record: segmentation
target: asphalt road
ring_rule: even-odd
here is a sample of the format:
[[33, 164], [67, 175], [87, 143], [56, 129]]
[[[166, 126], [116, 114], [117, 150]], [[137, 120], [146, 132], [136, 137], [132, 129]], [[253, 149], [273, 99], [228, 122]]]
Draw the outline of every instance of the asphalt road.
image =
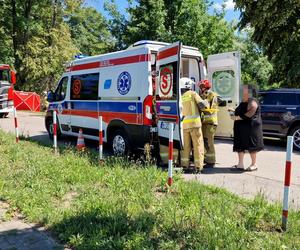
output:
[[[232, 192], [247, 198], [253, 197], [260, 194], [266, 197], [269, 201], [278, 202], [282, 203], [283, 191], [283, 184], [285, 168], [285, 143], [277, 140], [265, 140], [266, 149], [259, 153], [257, 161], [259, 166], [258, 171], [252, 172], [244, 172], [242, 173], [230, 170], [231, 166], [237, 163], [237, 155], [232, 152], [232, 140], [216, 140], [217, 161], [218, 163], [214, 169], [205, 170], [203, 174], [193, 175], [195, 174], [185, 174], [184, 178], [188, 180], [195, 180], [204, 183], [222, 187]], [[19, 134], [49, 145], [51, 142], [48, 137], [44, 124], [44, 117], [42, 113], [18, 112], [19, 128]], [[290, 193], [290, 206], [296, 209], [300, 209], [300, 152], [294, 152], [292, 162], [292, 173]], [[8, 132], [14, 132], [13, 119], [11, 114], [9, 117], [4, 119], [0, 119], [0, 128]], [[75, 144], [75, 141], [70, 139], [64, 139], [61, 143]], [[246, 154], [246, 165], [250, 165], [250, 157]], [[97, 143], [90, 143], [89, 147], [96, 147]]]

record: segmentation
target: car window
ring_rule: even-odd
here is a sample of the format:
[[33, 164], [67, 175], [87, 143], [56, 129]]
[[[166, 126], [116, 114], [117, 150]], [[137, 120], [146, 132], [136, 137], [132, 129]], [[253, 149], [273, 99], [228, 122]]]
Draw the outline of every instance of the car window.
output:
[[71, 78], [71, 99], [74, 100], [97, 100], [98, 98], [99, 75], [99, 73], [91, 73], [89, 74], [73, 75]]
[[264, 95], [263, 93], [260, 99], [260, 103], [264, 105], [296, 105], [297, 103], [297, 97], [295, 93], [265, 93]]
[[57, 89], [55, 91], [54, 97], [55, 95], [54, 101], [63, 101], [65, 99], [67, 91], [68, 78], [67, 76], [63, 78], [62, 78], [58, 85]]

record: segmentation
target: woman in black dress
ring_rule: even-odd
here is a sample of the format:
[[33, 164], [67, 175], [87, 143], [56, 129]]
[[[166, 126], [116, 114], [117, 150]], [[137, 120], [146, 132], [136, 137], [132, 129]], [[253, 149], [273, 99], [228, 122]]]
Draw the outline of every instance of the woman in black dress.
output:
[[[239, 106], [235, 109], [234, 113], [231, 117], [234, 121], [234, 142], [233, 151], [238, 153], [238, 164], [233, 167], [235, 169], [239, 169], [247, 171], [252, 171], [257, 170], [256, 159], [257, 152], [261, 151], [264, 147], [263, 139], [262, 126], [262, 122], [261, 118], [260, 107], [256, 99], [249, 97], [249, 93], [248, 86], [244, 86], [243, 91], [243, 99]], [[251, 158], [251, 165], [245, 169], [244, 164], [244, 155], [247, 150], [250, 154]]]

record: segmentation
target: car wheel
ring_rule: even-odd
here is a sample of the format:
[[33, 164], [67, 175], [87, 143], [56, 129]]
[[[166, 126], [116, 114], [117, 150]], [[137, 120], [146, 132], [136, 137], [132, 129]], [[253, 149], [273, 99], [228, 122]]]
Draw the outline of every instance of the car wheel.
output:
[[[53, 119], [52, 117], [47, 119], [46, 128], [48, 132], [49, 137], [52, 141], [53, 139]], [[60, 137], [60, 130], [58, 124], [57, 125], [57, 139], [61, 138]]]
[[8, 115], [8, 113], [0, 113], [0, 118], [6, 118]]
[[291, 135], [294, 137], [294, 149], [298, 151], [300, 151], [300, 126], [296, 126], [295, 129], [294, 127], [290, 134]]
[[128, 155], [130, 151], [130, 147], [128, 138], [126, 134], [123, 130], [118, 130], [113, 133], [113, 134], [111, 142], [111, 145], [113, 153], [116, 156], [121, 156]]

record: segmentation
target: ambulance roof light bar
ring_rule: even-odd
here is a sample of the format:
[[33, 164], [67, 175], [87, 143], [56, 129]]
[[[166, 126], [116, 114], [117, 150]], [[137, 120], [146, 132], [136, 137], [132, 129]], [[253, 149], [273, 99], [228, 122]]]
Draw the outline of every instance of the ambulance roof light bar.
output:
[[90, 56], [82, 54], [78, 54], [73, 57], [76, 59], [82, 59]]
[[163, 42], [148, 40], [142, 40], [137, 42], [136, 42], [131, 46], [134, 47], [144, 45], [158, 45], [165, 46], [170, 44], [168, 43]]

